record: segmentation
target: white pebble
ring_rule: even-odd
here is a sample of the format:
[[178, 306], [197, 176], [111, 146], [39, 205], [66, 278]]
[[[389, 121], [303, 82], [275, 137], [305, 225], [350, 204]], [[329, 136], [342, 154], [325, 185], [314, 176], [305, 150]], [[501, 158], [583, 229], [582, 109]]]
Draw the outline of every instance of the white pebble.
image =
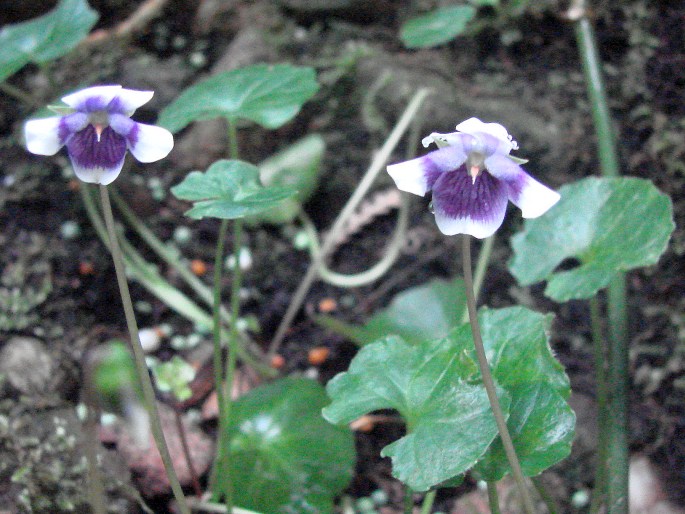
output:
[[150, 353], [154, 352], [160, 348], [161, 342], [161, 337], [159, 331], [154, 328], [144, 328], [139, 331], [139, 336], [141, 345], [145, 353]]

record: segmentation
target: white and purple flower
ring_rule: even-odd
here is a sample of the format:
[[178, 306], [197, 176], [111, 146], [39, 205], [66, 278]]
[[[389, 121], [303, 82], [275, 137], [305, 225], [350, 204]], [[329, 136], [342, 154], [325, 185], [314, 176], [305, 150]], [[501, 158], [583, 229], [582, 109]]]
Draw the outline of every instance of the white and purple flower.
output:
[[122, 169], [126, 152], [128, 149], [138, 161], [145, 163], [157, 161], [167, 156], [173, 147], [173, 135], [168, 131], [160, 127], [135, 122], [129, 118], [136, 109], [149, 101], [154, 92], [125, 89], [118, 85], [91, 87], [63, 97], [62, 101], [69, 106], [69, 113], [61, 116], [28, 121], [25, 126], [25, 136], [27, 148], [31, 153], [42, 155], [54, 155], [65, 145], [76, 175], [81, 181], [106, 185], [116, 179]]
[[484, 123], [476, 118], [471, 118], [457, 125], [457, 132], [445, 134], [434, 133], [423, 139], [424, 148], [433, 142], [440, 148], [419, 158], [388, 166], [387, 170], [400, 190], [423, 196], [432, 190], [432, 205], [438, 227], [445, 235], [468, 234], [481, 239], [491, 236], [502, 224], [509, 200], [521, 209], [524, 218], [534, 218], [543, 214], [559, 200], [560, 195], [532, 178], [508, 154], [519, 147], [502, 125], [495, 123]]

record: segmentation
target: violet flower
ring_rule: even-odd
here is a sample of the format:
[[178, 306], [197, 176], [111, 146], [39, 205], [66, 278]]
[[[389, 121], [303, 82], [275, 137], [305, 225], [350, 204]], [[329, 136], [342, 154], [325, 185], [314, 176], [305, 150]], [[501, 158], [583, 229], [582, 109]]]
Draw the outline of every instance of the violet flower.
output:
[[25, 137], [27, 148], [31, 153], [42, 155], [54, 155], [65, 145], [76, 175], [81, 181], [106, 185], [116, 179], [122, 169], [127, 148], [139, 162], [152, 162], [166, 157], [173, 147], [173, 135], [163, 128], [135, 122], [129, 118], [136, 109], [150, 100], [154, 93], [150, 91], [141, 91], [125, 89], [118, 85], [91, 87], [63, 97], [62, 101], [69, 106], [68, 113], [61, 116], [28, 121], [25, 125]]
[[524, 218], [534, 218], [543, 214], [559, 200], [560, 195], [529, 176], [509, 155], [510, 151], [519, 147], [502, 125], [495, 123], [484, 123], [476, 118], [471, 118], [457, 125], [457, 132], [446, 134], [433, 133], [422, 140], [425, 148], [433, 141], [440, 148], [416, 159], [388, 166], [387, 170], [400, 190], [423, 196], [432, 190], [432, 206], [438, 227], [443, 234], [450, 235], [465, 233], [481, 239], [490, 236], [501, 226], [509, 200], [521, 209]]

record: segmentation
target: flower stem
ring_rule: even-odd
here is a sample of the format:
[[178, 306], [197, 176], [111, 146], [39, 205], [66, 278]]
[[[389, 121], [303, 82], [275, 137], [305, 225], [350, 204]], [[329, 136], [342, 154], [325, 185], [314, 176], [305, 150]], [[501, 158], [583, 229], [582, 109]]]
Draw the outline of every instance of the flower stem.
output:
[[422, 503], [420, 514], [430, 514], [437, 492], [437, 490], [433, 489], [426, 494]]
[[143, 400], [150, 419], [150, 427], [162, 460], [175, 499], [182, 514], [190, 514], [182, 489], [175, 472], [163, 431], [161, 422], [156, 405], [155, 395], [145, 360], [145, 356], [140, 342], [138, 329], [127, 281], [121, 252], [116, 233], [108, 191], [106, 186], [100, 185], [102, 207], [109, 238], [109, 248], [112, 256], [130, 338], [135, 363], [143, 394]]
[[[607, 306], [609, 322], [608, 332], [610, 348], [609, 372], [606, 383], [608, 403], [606, 407], [612, 414], [607, 441], [608, 456], [605, 463], [609, 474], [607, 485], [607, 506], [610, 512], [628, 512], [628, 487], [629, 465], [628, 440], [629, 408], [629, 380], [628, 321], [625, 274], [620, 272], [608, 285]], [[570, 12], [574, 13], [574, 23], [576, 37], [588, 91], [598, 145], [598, 154], [602, 174], [607, 177], [615, 177], [620, 175], [620, 171], [616, 141], [603, 80], [600, 60], [593, 28], [588, 18], [584, 0], [577, 0], [572, 4]]]
[[526, 485], [524, 476], [517, 456], [498, 400], [494, 383], [487, 360], [477, 317], [476, 304], [473, 287], [470, 236], [465, 234], [462, 238], [462, 250], [463, 268], [467, 305], [475, 349], [481, 374], [502, 443], [521, 497], [524, 509], [527, 514], [535, 514], [534, 506]]
[[376, 153], [372, 162], [358, 186], [336, 219], [326, 238], [323, 242], [318, 256], [313, 260], [295, 293], [272, 340], [267, 357], [271, 357], [277, 352], [309, 289], [318, 276], [320, 267], [328, 256], [347, 220], [357, 207], [383, 167], [395, 147], [404, 133], [409, 127], [412, 120], [417, 114], [423, 102], [429, 94], [429, 89], [421, 88], [414, 95], [391, 133], [380, 150]]
[[598, 298], [596, 296], [590, 299], [590, 307], [596, 386], [597, 414], [598, 435], [596, 465], [590, 513], [597, 514], [606, 500], [607, 458], [607, 438], [609, 431], [609, 418], [607, 410], [607, 372], [606, 368], [607, 360], [605, 349], [605, 342], [601, 311]]
[[488, 481], [486, 483], [488, 499], [488, 503], [490, 507], [491, 514], [499, 514], [501, 513], [499, 505], [499, 495], [496, 486], [495, 482]]

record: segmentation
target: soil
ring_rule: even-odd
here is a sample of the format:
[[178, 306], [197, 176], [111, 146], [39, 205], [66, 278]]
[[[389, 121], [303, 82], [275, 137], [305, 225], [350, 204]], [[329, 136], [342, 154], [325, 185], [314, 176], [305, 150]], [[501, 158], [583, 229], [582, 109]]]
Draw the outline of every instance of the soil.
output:
[[[256, 163], [308, 133], [319, 132], [327, 143], [321, 182], [305, 209], [320, 230], [328, 229], [416, 88], [427, 85], [436, 91], [427, 104], [421, 133], [452, 131], [456, 123], [471, 116], [504, 124], [521, 144], [529, 172], [554, 188], [598, 172], [592, 121], [572, 26], [557, 1], [531, 2], [520, 16], [482, 15], [491, 20], [480, 32], [431, 50], [407, 51], [397, 36], [401, 22], [440, 3], [431, 1], [290, 0], [170, 1], [92, 0], [89, 4], [102, 14], [94, 34], [71, 54], [42, 69], [29, 65], [7, 81], [30, 94], [34, 107], [0, 93], [0, 263], [0, 512], [85, 512], [81, 438], [80, 424], [74, 413], [82, 394], [85, 362], [98, 345], [127, 335], [110, 257], [89, 223], [65, 154], [43, 159], [28, 154], [22, 144], [22, 124], [33, 110], [80, 86], [109, 83], [156, 91], [153, 100], [138, 111], [135, 119], [148, 123], [187, 86], [213, 73], [259, 62], [288, 62], [316, 67], [323, 87], [295, 120], [273, 133], [249, 124], [239, 131], [242, 158]], [[647, 457], [657, 471], [658, 484], [672, 507], [685, 506], [685, 283], [683, 276], [685, 197], [685, 8], [680, 2], [633, 0], [618, 3], [598, 2], [593, 12], [624, 174], [649, 179], [673, 199], [677, 228], [667, 251], [656, 266], [628, 273], [632, 375], [631, 452]], [[347, 367], [357, 348], [350, 342], [315, 325], [311, 315], [334, 300], [334, 315], [347, 322], [362, 322], [401, 291], [433, 278], [459, 275], [457, 239], [440, 236], [425, 201], [413, 201], [409, 244], [391, 271], [371, 285], [347, 290], [316, 282], [283, 345], [284, 374], [306, 371], [324, 382]], [[579, 430], [571, 456], [542, 476], [565, 512], [584, 512], [588, 507], [569, 503], [572, 496], [591, 489], [596, 445], [594, 389], [588, 304], [577, 300], [560, 306], [544, 298], [541, 285], [522, 289], [508, 272], [509, 238], [522, 224], [517, 210], [499, 232], [480, 302], [496, 308], [519, 303], [555, 315], [552, 346], [571, 378]], [[198, 123], [179, 134], [169, 159], [143, 167], [130, 159], [116, 185], [139, 217], [164, 241], [173, 241], [176, 227], [191, 227], [191, 240], [179, 248], [185, 258], [205, 261], [209, 284], [218, 222], [184, 219], [185, 205], [167, 193], [189, 170], [202, 169], [227, 154], [224, 126], [212, 121]], [[308, 255], [291, 244], [297, 225], [249, 227], [246, 240], [255, 265], [246, 275], [243, 314], [254, 316], [260, 329], [253, 338], [266, 348], [309, 263]], [[379, 423], [371, 431], [357, 433], [358, 468], [347, 494], [356, 499], [382, 488], [390, 498], [385, 513], [401, 512], [402, 494], [379, 450], [402, 433], [399, 425]], [[349, 273], [366, 269], [380, 257], [395, 224], [393, 210], [357, 229], [334, 253], [332, 268]], [[112, 441], [105, 447], [111, 512], [140, 512], [136, 484]], [[140, 327], [169, 326], [175, 334], [191, 335], [193, 325], [133, 281], [131, 285]], [[15, 23], [45, 13], [55, 2], [0, 2], [0, 23]], [[475, 484], [469, 480], [462, 487], [441, 491], [434, 509], [454, 513]], [[177, 350], [165, 339], [154, 355], [163, 361], [178, 353], [201, 362], [202, 350]], [[328, 359], [318, 367], [308, 364], [308, 350], [319, 345], [331, 350]], [[155, 512], [168, 512], [168, 496], [147, 498]], [[150, 8], [151, 17], [125, 27], [141, 6]], [[159, 266], [166, 279], [186, 291], [173, 272]], [[373, 188], [382, 192], [393, 184], [384, 175]], [[392, 160], [401, 160], [407, 149], [399, 147]]]

